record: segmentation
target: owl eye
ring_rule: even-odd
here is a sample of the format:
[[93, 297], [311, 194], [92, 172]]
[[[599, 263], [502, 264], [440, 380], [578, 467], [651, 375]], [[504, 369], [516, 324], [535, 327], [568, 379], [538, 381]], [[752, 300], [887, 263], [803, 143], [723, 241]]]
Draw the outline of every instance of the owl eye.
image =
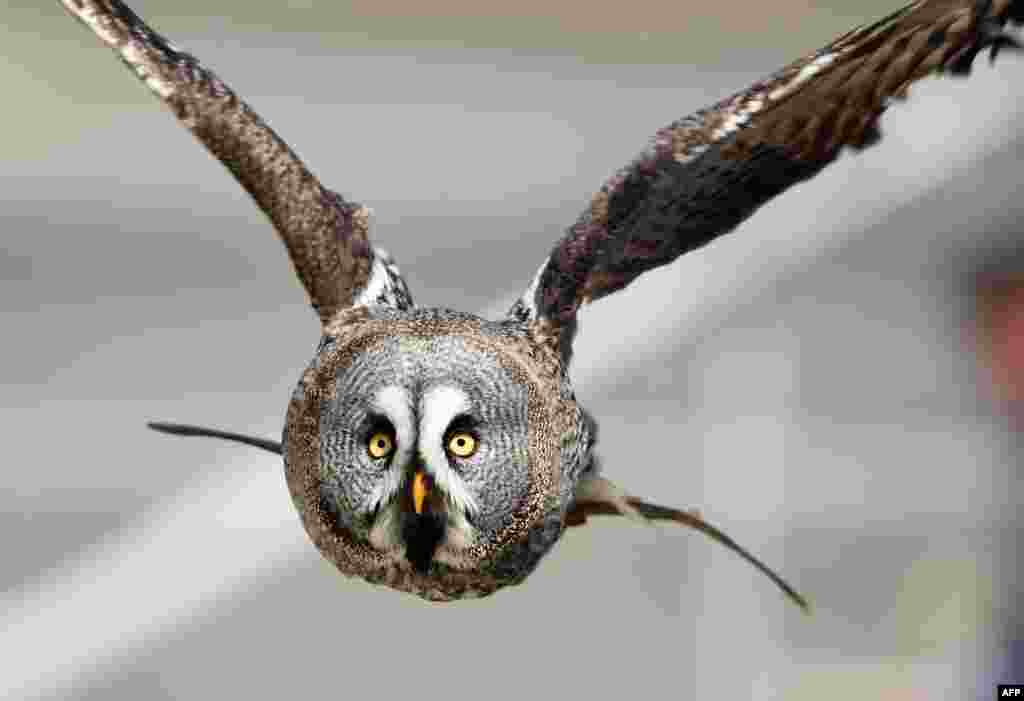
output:
[[460, 458], [467, 458], [471, 456], [475, 453], [477, 445], [475, 437], [471, 433], [464, 431], [459, 431], [452, 434], [448, 440], [448, 448], [449, 452]]
[[368, 453], [372, 458], [379, 459], [389, 456], [394, 451], [394, 442], [390, 434], [382, 431], [377, 431], [370, 436], [367, 446]]

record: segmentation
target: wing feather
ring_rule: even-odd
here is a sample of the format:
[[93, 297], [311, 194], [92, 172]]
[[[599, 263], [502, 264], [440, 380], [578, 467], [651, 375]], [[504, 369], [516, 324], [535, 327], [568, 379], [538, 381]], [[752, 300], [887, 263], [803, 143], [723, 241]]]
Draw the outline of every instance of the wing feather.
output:
[[64, 7], [118, 53], [122, 59], [216, 158], [232, 173], [270, 219], [284, 243], [300, 279], [324, 325], [339, 311], [352, 305], [370, 277], [375, 255], [368, 241], [368, 210], [323, 187], [288, 145], [267, 124], [221, 80], [194, 57], [178, 49], [152, 29], [121, 0], [61, 0]]
[[663, 265], [735, 228], [761, 205], [794, 184], [815, 175], [847, 145], [859, 149], [878, 141], [877, 119], [893, 99], [904, 97], [911, 82], [934, 72], [966, 73], [978, 51], [1016, 45], [1003, 31], [1005, 23], [1024, 21], [1024, 3], [1020, 0], [919, 0], [872, 24], [854, 30], [744, 90], [660, 129], [639, 155], [604, 182], [582, 214], [558, 242], [530, 286], [508, 313], [514, 320], [536, 323], [542, 335], [570, 344], [579, 306], [621, 289], [645, 271]]

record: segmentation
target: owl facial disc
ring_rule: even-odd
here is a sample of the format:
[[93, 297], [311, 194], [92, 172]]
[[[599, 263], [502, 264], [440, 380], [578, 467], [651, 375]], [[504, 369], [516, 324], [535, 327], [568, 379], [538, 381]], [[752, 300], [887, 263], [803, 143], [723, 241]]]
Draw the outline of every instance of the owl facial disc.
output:
[[[293, 394], [283, 446], [289, 488], [313, 543], [341, 572], [439, 601], [486, 594], [523, 579], [558, 538], [585, 446], [577, 449], [576, 405], [563, 394], [557, 362], [539, 363], [527, 329], [442, 309], [399, 311], [377, 308], [356, 308], [327, 328], [316, 357]], [[571, 471], [563, 465], [563, 449]]]

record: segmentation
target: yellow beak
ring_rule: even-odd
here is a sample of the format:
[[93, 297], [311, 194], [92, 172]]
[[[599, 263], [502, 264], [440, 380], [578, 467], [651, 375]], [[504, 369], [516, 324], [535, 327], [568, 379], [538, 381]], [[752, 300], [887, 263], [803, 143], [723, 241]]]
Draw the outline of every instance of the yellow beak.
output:
[[417, 470], [414, 475], [412, 485], [413, 506], [416, 514], [422, 514], [424, 507], [426, 501], [430, 495], [432, 484], [431, 478], [421, 470]]

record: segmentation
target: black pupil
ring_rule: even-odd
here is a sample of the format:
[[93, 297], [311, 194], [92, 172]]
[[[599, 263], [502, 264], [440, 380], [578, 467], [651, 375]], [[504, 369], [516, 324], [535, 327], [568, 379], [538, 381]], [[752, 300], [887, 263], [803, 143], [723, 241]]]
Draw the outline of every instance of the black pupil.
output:
[[463, 447], [465, 444], [465, 439], [463, 438], [458, 438], [456, 442], [459, 447]]
[[386, 446], [386, 441], [382, 438], [378, 440], [377, 444], [379, 449], [383, 450]]

